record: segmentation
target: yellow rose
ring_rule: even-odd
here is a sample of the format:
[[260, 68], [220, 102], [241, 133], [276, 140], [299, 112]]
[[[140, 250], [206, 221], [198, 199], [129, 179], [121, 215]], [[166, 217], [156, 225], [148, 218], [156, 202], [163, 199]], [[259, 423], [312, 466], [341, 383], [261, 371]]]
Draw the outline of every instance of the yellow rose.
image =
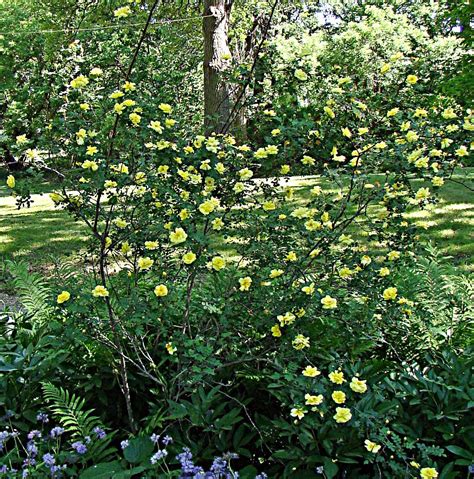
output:
[[162, 284], [158, 285], [154, 288], [154, 294], [158, 297], [163, 297], [168, 295], [168, 289], [166, 285]]
[[13, 175], [8, 175], [6, 182], [7, 186], [12, 189], [14, 188], [16, 183], [15, 178]]
[[345, 403], [346, 399], [346, 396], [344, 392], [342, 391], [336, 390], [338, 391], [334, 391], [331, 396], [334, 402], [338, 404], [342, 404]]
[[57, 303], [60, 304], [61, 304], [69, 300], [70, 298], [70, 293], [67, 291], [62, 291], [57, 297]]
[[360, 393], [365, 393], [367, 390], [366, 380], [360, 380], [356, 377], [353, 377], [350, 384], [349, 385], [351, 389], [355, 392]]
[[336, 413], [333, 417], [337, 423], [345, 423], [351, 420], [352, 416], [351, 412], [349, 408], [345, 408], [337, 407], [336, 409]]
[[108, 291], [105, 287], [101, 285], [97, 285], [92, 292], [92, 295], [95, 297], [107, 297], [109, 296], [109, 292]]

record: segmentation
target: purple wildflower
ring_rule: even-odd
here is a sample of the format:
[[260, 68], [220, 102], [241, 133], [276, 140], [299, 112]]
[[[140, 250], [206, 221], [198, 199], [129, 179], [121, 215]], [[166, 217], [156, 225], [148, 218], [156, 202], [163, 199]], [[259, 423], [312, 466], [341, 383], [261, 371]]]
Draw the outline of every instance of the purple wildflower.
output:
[[152, 456], [150, 460], [151, 464], [155, 464], [160, 460], [167, 456], [168, 454], [167, 450], [163, 449], [164, 450], [159, 450]]
[[45, 453], [42, 458], [44, 463], [49, 467], [54, 465], [56, 461], [53, 455], [49, 453]]
[[37, 421], [42, 423], [45, 424], [49, 422], [49, 418], [47, 414], [42, 412], [40, 412], [36, 417]]
[[50, 435], [50, 437], [53, 438], [59, 437], [61, 435], [65, 432], [64, 428], [60, 427], [55, 427], [51, 430]]
[[37, 430], [33, 430], [28, 433], [27, 438], [31, 440], [35, 438], [41, 438], [42, 436], [41, 432]]
[[163, 440], [162, 441], [163, 445], [168, 446], [171, 442], [172, 444], [173, 440], [171, 436], [167, 435], [161, 439]]
[[85, 444], [80, 441], [77, 441], [73, 443], [72, 442], [71, 447], [79, 454], [84, 454], [87, 452], [87, 448]]
[[129, 442], [128, 440], [125, 440], [121, 441], [120, 445], [122, 450], [123, 450], [129, 446]]
[[158, 444], [160, 437], [160, 436], [154, 433], [150, 436], [150, 440], [155, 444]]
[[99, 427], [95, 427], [93, 430], [93, 431], [96, 435], [98, 439], [102, 439], [106, 437], [106, 433], [103, 429]]

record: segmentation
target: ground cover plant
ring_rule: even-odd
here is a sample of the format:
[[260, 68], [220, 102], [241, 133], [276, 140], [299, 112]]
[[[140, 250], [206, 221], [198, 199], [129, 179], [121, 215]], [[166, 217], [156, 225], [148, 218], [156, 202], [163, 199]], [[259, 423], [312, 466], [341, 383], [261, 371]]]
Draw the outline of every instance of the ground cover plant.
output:
[[[46, 91], [33, 88], [39, 72], [20, 61], [34, 54], [5, 41], [13, 83], [23, 75], [25, 90], [11, 89], [3, 116], [2, 142], [6, 158], [3, 235], [6, 239], [2, 277], [7, 292], [16, 296], [18, 306], [2, 313], [0, 349], [0, 477], [45, 477], [118, 478], [135, 477], [227, 478], [445, 478], [468, 477], [473, 471], [473, 286], [470, 276], [472, 249], [470, 240], [472, 175], [470, 156], [474, 118], [462, 95], [447, 94], [465, 61], [464, 39], [445, 32], [451, 10], [396, 9], [397, 3], [344, 12], [342, 26], [336, 22], [337, 2], [326, 26], [315, 27], [320, 5], [310, 2], [235, 5], [218, 1], [204, 3], [204, 111], [215, 110], [202, 126], [193, 124], [200, 95], [186, 89], [189, 112], [175, 93], [164, 72], [177, 60], [167, 51], [161, 66], [154, 56], [163, 48], [159, 15], [168, 14], [172, 6], [134, 2], [83, 8], [100, 23], [114, 21], [111, 36], [93, 28], [61, 43], [40, 66], [53, 75]], [[425, 13], [443, 24], [433, 32], [419, 25]], [[212, 48], [222, 70], [209, 73], [208, 48]], [[221, 25], [235, 7], [234, 37]], [[253, 12], [255, 36], [241, 38]], [[192, 66], [180, 80], [198, 82]], [[47, 46], [31, 42], [30, 49], [48, 53]], [[9, 15], [25, 12], [11, 3]], [[249, 47], [247, 61], [239, 48]]]

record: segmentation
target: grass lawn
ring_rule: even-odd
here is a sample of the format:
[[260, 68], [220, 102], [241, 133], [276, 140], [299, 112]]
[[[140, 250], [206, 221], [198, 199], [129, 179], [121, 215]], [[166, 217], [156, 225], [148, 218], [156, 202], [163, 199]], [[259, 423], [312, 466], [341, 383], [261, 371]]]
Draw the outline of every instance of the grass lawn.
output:
[[[33, 266], [51, 263], [53, 258], [65, 257], [79, 250], [85, 244], [86, 232], [82, 225], [71, 218], [66, 212], [56, 209], [46, 192], [48, 185], [41, 185], [39, 191], [44, 192], [33, 195], [34, 202], [30, 208], [17, 209], [14, 199], [10, 197], [6, 187], [2, 185], [0, 189], [0, 257], [25, 259]], [[423, 235], [424, 239], [431, 242], [445, 254], [453, 257], [453, 261], [465, 270], [474, 270], [474, 194], [467, 187], [448, 181], [442, 189], [440, 202], [429, 209], [414, 211], [407, 216], [426, 228]], [[305, 197], [313, 185], [319, 183], [327, 190], [330, 186], [327, 182], [323, 183], [317, 178], [292, 178], [288, 184], [297, 190], [297, 198]], [[474, 168], [469, 168], [458, 172], [453, 179], [466, 183], [470, 188], [474, 188]], [[423, 182], [415, 180], [417, 187], [421, 186]]]

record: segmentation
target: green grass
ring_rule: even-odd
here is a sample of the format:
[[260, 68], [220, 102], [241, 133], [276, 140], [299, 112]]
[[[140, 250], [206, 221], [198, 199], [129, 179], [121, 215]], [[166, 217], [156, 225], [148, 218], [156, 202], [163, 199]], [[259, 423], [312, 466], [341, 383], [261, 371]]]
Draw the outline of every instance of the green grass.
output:
[[31, 265], [51, 263], [53, 258], [59, 258], [67, 256], [77, 251], [84, 245], [85, 237], [85, 231], [83, 227], [72, 219], [66, 212], [57, 209], [47, 194], [34, 194], [32, 207], [28, 208], [17, 209], [14, 198], [7, 196], [6, 187], [0, 187], [0, 256], [6, 258], [26, 259]]
[[[44, 265], [52, 262], [52, 258], [61, 258], [76, 252], [84, 246], [87, 232], [79, 222], [75, 222], [66, 212], [56, 209], [46, 193], [49, 185], [39, 185], [37, 194], [33, 195], [34, 202], [30, 208], [17, 209], [13, 198], [9, 197], [6, 187], [0, 185], [0, 256], [8, 258], [23, 258], [33, 265]], [[417, 210], [408, 214], [408, 218], [426, 227], [422, 235], [424, 240], [432, 243], [446, 255], [453, 257], [453, 262], [466, 270], [474, 270], [474, 194], [466, 187], [453, 182], [448, 182], [441, 190], [440, 199], [438, 204], [426, 210]], [[319, 178], [307, 177], [294, 177], [287, 184], [297, 189], [296, 203], [309, 195], [309, 191], [312, 186], [319, 183], [326, 189], [338, 190]], [[458, 172], [453, 178], [467, 184], [470, 188], [474, 188], [474, 168], [470, 168]], [[414, 180], [416, 189], [422, 185], [422, 181]], [[231, 245], [223, 245], [224, 250]]]

